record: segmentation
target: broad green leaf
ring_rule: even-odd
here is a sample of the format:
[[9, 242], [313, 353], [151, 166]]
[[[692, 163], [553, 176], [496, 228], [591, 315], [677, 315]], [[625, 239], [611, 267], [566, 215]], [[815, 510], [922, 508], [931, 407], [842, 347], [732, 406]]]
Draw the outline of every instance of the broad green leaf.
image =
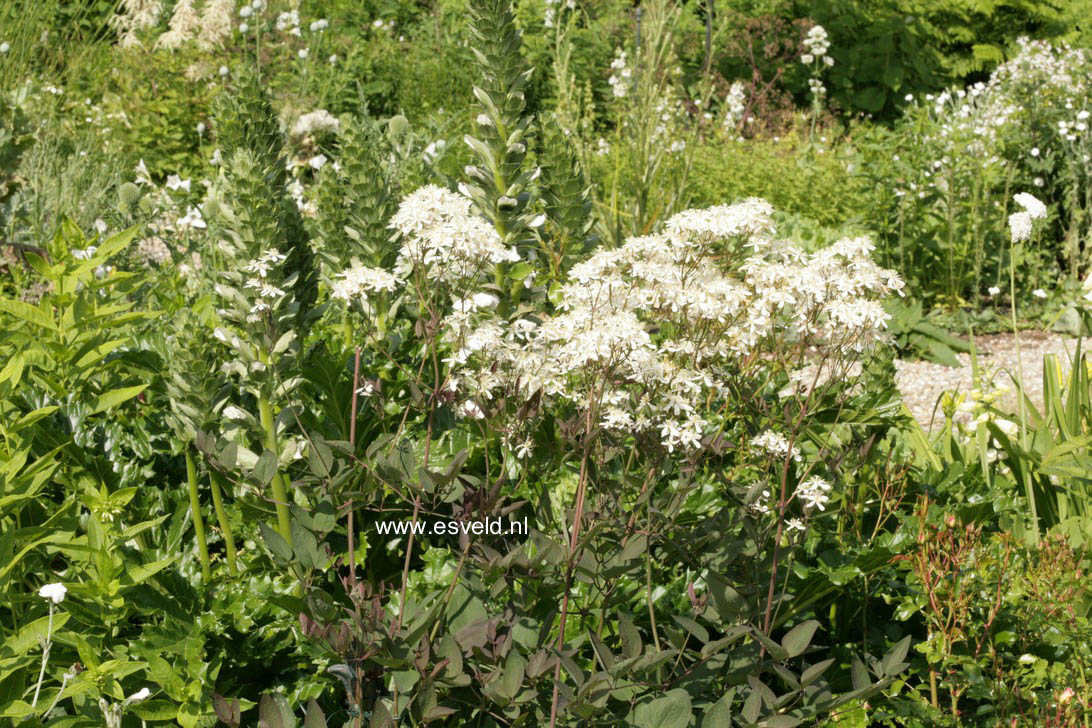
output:
[[692, 718], [691, 698], [686, 690], [680, 688], [669, 691], [662, 696], [650, 702], [639, 705], [634, 709], [633, 722], [637, 728], [687, 728]]
[[142, 384], [133, 386], [112, 390], [99, 396], [90, 414], [97, 414], [112, 408], [137, 396], [147, 388], [148, 384]]
[[40, 308], [21, 301], [0, 297], [0, 312], [8, 313], [16, 318], [39, 327], [57, 331], [58, 327], [50, 314]]
[[799, 656], [807, 649], [819, 625], [816, 620], [808, 620], [792, 628], [783, 638], [781, 642], [782, 645], [788, 653], [790, 658]]

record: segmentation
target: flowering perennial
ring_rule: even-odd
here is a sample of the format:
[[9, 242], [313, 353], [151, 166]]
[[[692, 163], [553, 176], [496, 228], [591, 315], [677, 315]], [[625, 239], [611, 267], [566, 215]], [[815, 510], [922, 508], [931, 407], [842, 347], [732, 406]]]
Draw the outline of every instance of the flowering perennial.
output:
[[485, 220], [472, 212], [472, 202], [464, 196], [433, 185], [428, 185], [417, 190], [404, 200], [389, 225], [401, 234], [402, 244], [394, 273], [400, 277], [417, 263], [424, 267], [430, 280], [453, 284], [477, 277], [487, 265], [519, 261], [519, 254], [513, 249], [505, 246], [496, 230]]
[[[522, 402], [539, 393], [589, 411], [606, 430], [654, 433], [668, 451], [698, 449], [710, 424], [705, 418], [708, 402], [729, 397], [729, 383], [744, 368], [797, 346], [819, 352], [831, 366], [843, 365], [884, 339], [888, 317], [878, 299], [890, 292], [901, 292], [904, 283], [894, 272], [876, 267], [869, 255], [873, 247], [866, 238], [846, 239], [811, 256], [773, 237], [772, 210], [766, 201], [751, 199], [734, 205], [682, 212], [669, 220], [662, 233], [631, 238], [619, 249], [604, 249], [573, 267], [560, 291], [559, 313], [505, 320], [484, 309], [457, 308], [445, 321], [453, 376], [452, 389], [484, 402], [502, 393]], [[788, 445], [771, 432], [758, 438], [757, 446], [788, 452]], [[404, 210], [395, 224], [407, 228]]]

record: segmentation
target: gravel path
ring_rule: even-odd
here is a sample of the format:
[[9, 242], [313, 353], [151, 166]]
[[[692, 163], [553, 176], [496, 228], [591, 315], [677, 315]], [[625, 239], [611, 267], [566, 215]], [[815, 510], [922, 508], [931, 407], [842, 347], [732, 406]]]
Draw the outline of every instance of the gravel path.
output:
[[[968, 391], [974, 387], [970, 354], [959, 354], [962, 367], [956, 368], [925, 361], [895, 360], [897, 385], [909, 410], [926, 429], [942, 424], [945, 419], [937, 401], [944, 391]], [[985, 382], [992, 381], [995, 387], [1009, 386], [1013, 389], [1001, 397], [997, 405], [999, 409], [1017, 412], [1017, 401], [1012, 379], [1017, 375], [1017, 341], [1013, 333], [976, 337], [975, 341]], [[1025, 390], [1037, 409], [1042, 410], [1043, 398], [1042, 358], [1044, 354], [1056, 353], [1064, 365], [1069, 362], [1077, 340], [1056, 334], [1025, 331], [1019, 334], [1020, 351], [1025, 379]]]

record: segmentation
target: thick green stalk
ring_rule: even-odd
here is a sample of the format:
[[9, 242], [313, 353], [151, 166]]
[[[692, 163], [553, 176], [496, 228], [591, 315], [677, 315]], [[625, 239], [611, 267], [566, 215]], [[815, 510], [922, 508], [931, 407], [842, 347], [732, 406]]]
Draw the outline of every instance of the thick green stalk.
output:
[[220, 484], [216, 472], [210, 469], [209, 474], [210, 485], [215, 511], [226, 547], [226, 558], [229, 571], [233, 576], [238, 573], [236, 562], [236, 552], [233, 540], [233, 534], [223, 502]]
[[[278, 522], [278, 531], [288, 544], [292, 546], [292, 537], [286, 484], [278, 466], [271, 481]], [[272, 452], [275, 456], [279, 456], [275, 430], [275, 421], [271, 404], [267, 395], [263, 394], [259, 397], [259, 411], [261, 425], [265, 433], [265, 447]]]
[[210, 563], [203, 520], [201, 512], [195, 464], [192, 453], [192, 448], [187, 444], [185, 451], [185, 459], [190, 502], [200, 559], [203, 578], [207, 581], [211, 578]]

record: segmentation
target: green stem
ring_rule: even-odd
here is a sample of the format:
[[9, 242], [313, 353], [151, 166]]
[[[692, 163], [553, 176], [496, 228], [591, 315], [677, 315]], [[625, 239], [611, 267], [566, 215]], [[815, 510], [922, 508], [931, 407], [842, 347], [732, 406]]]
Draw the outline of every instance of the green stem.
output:
[[210, 469], [209, 475], [210, 485], [215, 511], [226, 547], [226, 558], [229, 571], [233, 576], [238, 573], [236, 562], [236, 552], [233, 540], [233, 534], [223, 501], [219, 479], [215, 471]]
[[211, 578], [210, 563], [203, 519], [201, 512], [195, 462], [192, 453], [192, 448], [187, 444], [185, 451], [185, 459], [190, 502], [202, 571], [203, 578], [206, 582]]
[[[287, 491], [284, 479], [278, 466], [271, 482], [278, 523], [278, 530], [289, 546], [292, 546], [292, 539]], [[275, 429], [275, 420], [271, 404], [267, 395], [263, 394], [259, 398], [259, 406], [260, 422], [265, 434], [265, 446], [274, 456], [279, 458]]]

